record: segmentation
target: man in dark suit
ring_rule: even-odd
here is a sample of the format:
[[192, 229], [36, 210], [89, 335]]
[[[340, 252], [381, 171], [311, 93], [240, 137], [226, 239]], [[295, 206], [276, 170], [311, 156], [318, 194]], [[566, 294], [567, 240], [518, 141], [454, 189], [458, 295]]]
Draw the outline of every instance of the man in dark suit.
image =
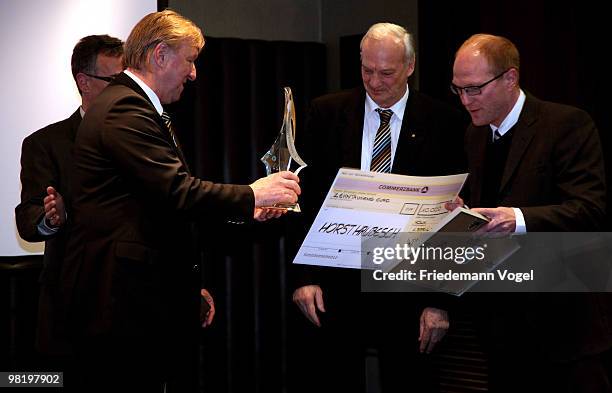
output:
[[[602, 228], [605, 211], [604, 165], [597, 128], [587, 113], [574, 107], [542, 101], [522, 91], [519, 86], [519, 53], [513, 43], [503, 37], [479, 34], [468, 39], [457, 51], [453, 71], [452, 88], [470, 114], [472, 123], [467, 130], [465, 141], [470, 171], [468, 205], [492, 220], [482, 229], [487, 232], [517, 233], [547, 231], [596, 231]], [[486, 338], [485, 342], [490, 357], [490, 390], [496, 392], [536, 391], [595, 392], [610, 392], [611, 386], [608, 377], [612, 331], [609, 321], [612, 309], [609, 294], [515, 294], [472, 296], [477, 322]]]
[[[21, 202], [15, 209], [17, 227], [20, 235], [24, 240], [32, 242], [45, 241], [45, 246], [39, 302], [37, 334], [37, 349], [46, 358], [43, 364], [46, 368], [62, 369], [62, 362], [69, 350], [61, 332], [62, 327], [56, 315], [57, 311], [59, 277], [59, 273], [66, 249], [66, 243], [72, 214], [71, 210], [73, 166], [72, 153], [75, 136], [83, 115], [89, 108], [93, 101], [106, 86], [112, 77], [122, 71], [123, 41], [107, 35], [91, 35], [81, 39], [74, 48], [71, 60], [72, 74], [82, 99], [82, 105], [68, 118], [37, 131], [24, 139], [22, 147], [21, 166], [21, 181], [22, 185]], [[50, 203], [47, 193], [54, 196], [54, 203]]]
[[159, 391], [165, 383], [167, 389], [183, 392], [197, 391], [197, 340], [200, 279], [190, 221], [205, 217], [211, 227], [224, 220], [240, 221], [278, 217], [280, 212], [262, 207], [295, 202], [300, 191], [295, 174], [283, 172], [256, 181], [250, 185], [215, 184], [191, 176], [167, 116], [161, 106], [178, 100], [187, 81], [196, 78], [195, 61], [204, 44], [202, 33], [194, 23], [173, 11], [166, 10], [145, 16], [133, 29], [125, 44], [124, 64], [127, 68], [99, 96], [82, 121], [75, 143], [74, 225], [69, 244], [70, 252], [62, 268], [63, 298], [71, 331], [75, 340], [78, 370], [66, 379], [66, 384], [82, 391]]
[[[411, 36], [400, 26], [381, 22], [372, 26], [361, 41], [361, 68], [363, 87], [324, 96], [313, 101], [306, 129], [303, 146], [298, 146], [310, 166], [302, 173], [304, 194], [302, 198], [306, 222], [302, 227], [306, 229], [310, 226], [339, 168], [347, 167], [417, 176], [431, 176], [461, 173], [466, 165], [460, 148], [465, 124], [458, 111], [409, 87], [407, 82], [415, 67], [415, 54]], [[377, 347], [384, 391], [405, 390], [409, 385], [420, 391], [430, 388], [422, 366], [428, 360], [418, 352], [430, 352], [449, 327], [447, 311], [434, 307], [438, 302], [432, 297], [398, 293], [387, 296], [377, 294], [361, 295], [359, 271], [335, 268], [321, 268], [293, 265], [296, 289], [292, 298], [303, 313], [320, 331], [303, 333], [313, 335], [314, 341], [326, 341], [316, 348], [316, 369], [301, 370], [310, 380], [329, 371], [324, 387], [331, 391], [364, 391], [364, 348]], [[386, 158], [377, 156], [379, 133], [385, 123], [390, 129]], [[309, 344], [298, 356], [305, 356], [316, 347]]]

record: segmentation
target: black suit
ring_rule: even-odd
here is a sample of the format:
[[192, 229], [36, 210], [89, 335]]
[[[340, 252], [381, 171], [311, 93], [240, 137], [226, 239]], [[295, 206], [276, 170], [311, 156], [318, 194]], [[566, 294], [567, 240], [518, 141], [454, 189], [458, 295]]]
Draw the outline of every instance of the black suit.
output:
[[[581, 360], [603, 353], [612, 346], [612, 303], [609, 294], [516, 294], [474, 295], [470, 298], [477, 307], [475, 312], [491, 353], [491, 388], [495, 391], [540, 391], [544, 386], [549, 391], [555, 391], [554, 384], [559, 383], [576, 391], [607, 391], [590, 385], [601, 383], [607, 377], [595, 368], [579, 371]], [[511, 145], [496, 197], [498, 206], [521, 208], [528, 232], [581, 231], [598, 231], [603, 227], [606, 195], [603, 158], [597, 129], [588, 114], [576, 108], [539, 100], [528, 94], [519, 119], [511, 131]], [[486, 150], [492, 135], [490, 126], [476, 127], [472, 125], [468, 128], [465, 141], [470, 171], [468, 204], [472, 207], [497, 207], [483, 205], [485, 162]]]
[[[75, 146], [74, 233], [70, 242], [71, 252], [62, 270], [62, 279], [65, 283], [65, 302], [69, 320], [82, 355], [91, 359], [97, 352], [103, 360], [93, 359], [100, 368], [97, 373], [104, 373], [104, 367], [112, 367], [117, 379], [124, 378], [137, 384], [147, 382], [154, 386], [165, 379], [187, 385], [182, 391], [193, 388], [193, 380], [183, 380], [177, 375], [194, 366], [192, 355], [197, 355], [197, 339], [200, 276], [189, 220], [205, 217], [209, 220], [218, 217], [246, 220], [253, 216], [254, 196], [249, 186], [215, 184], [192, 177], [160, 116], [142, 89], [127, 75], [121, 74], [101, 93], [88, 111], [80, 127]], [[110, 357], [115, 364], [105, 364]], [[139, 372], [140, 377], [129, 376]], [[94, 378], [102, 374], [86, 376]]]
[[[17, 227], [20, 235], [24, 240], [32, 242], [45, 241], [43, 267], [40, 278], [41, 288], [39, 303], [37, 333], [37, 346], [39, 351], [46, 355], [62, 355], [68, 352], [65, 341], [62, 337], [61, 321], [57, 318], [59, 273], [66, 249], [67, 236], [72, 220], [71, 210], [73, 165], [72, 152], [76, 133], [81, 120], [80, 110], [77, 109], [70, 117], [39, 130], [24, 139], [22, 147], [21, 166], [21, 181], [22, 185], [21, 202], [15, 209]], [[68, 215], [68, 220], [63, 228], [52, 235], [43, 235], [39, 233], [38, 226], [45, 214], [43, 201], [47, 194], [45, 189], [51, 185], [62, 195]]]
[[[364, 348], [375, 347], [379, 349], [383, 387], [388, 390], [405, 388], [414, 382], [398, 377], [397, 373], [403, 366], [416, 374], [422, 360], [417, 355], [418, 322], [423, 306], [441, 306], [439, 298], [397, 293], [386, 296], [377, 293], [361, 297], [359, 271], [335, 268], [322, 268], [294, 265], [294, 288], [316, 283], [322, 287], [327, 312], [323, 315], [321, 332], [306, 328], [301, 334], [311, 334], [314, 341], [328, 340], [320, 348], [310, 345], [297, 355], [309, 358], [305, 351], [313, 351], [314, 363], [329, 361], [328, 367], [322, 366], [307, 376], [331, 370], [331, 381], [324, 384], [331, 390], [363, 391], [363, 373]], [[360, 168], [366, 92], [363, 87], [324, 96], [313, 101], [304, 137], [297, 136], [298, 149], [309, 166], [301, 172], [303, 194], [300, 198], [304, 211], [303, 217], [305, 221], [301, 226], [305, 231], [309, 228], [339, 168], [344, 167]], [[460, 112], [411, 89], [406, 105], [392, 169], [393, 173], [418, 176], [448, 175], [465, 172], [465, 159], [460, 148], [465, 125]]]

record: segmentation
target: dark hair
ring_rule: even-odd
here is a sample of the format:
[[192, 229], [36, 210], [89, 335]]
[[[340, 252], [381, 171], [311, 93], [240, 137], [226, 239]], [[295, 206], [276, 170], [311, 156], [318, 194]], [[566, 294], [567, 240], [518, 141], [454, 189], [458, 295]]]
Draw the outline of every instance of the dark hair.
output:
[[76, 75], [81, 72], [95, 74], [96, 72], [96, 62], [98, 54], [114, 57], [119, 57], [123, 55], [123, 43], [120, 39], [106, 35], [92, 35], [81, 38], [74, 48], [71, 60], [72, 77], [76, 80]]

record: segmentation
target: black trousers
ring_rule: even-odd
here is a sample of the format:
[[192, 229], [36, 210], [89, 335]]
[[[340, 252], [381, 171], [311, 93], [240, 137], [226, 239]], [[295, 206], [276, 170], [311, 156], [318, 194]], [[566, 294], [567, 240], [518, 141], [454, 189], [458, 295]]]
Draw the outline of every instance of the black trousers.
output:
[[[412, 294], [405, 293], [363, 294], [359, 292], [355, 294], [339, 293], [328, 290], [324, 295], [327, 312], [321, 315], [321, 328], [314, 326], [294, 307], [292, 315], [288, 361], [289, 392], [366, 392], [366, 386], [380, 386], [382, 393], [409, 392], [437, 392], [438, 382], [429, 356], [418, 352], [418, 339], [420, 310], [412, 301]], [[378, 370], [374, 367], [366, 368], [366, 357], [377, 361], [367, 363], [371, 366], [378, 365]]]

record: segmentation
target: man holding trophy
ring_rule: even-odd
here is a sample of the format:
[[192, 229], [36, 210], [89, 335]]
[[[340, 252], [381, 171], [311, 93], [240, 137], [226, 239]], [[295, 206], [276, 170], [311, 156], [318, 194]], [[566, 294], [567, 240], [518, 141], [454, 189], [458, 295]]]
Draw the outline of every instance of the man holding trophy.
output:
[[205, 44], [201, 31], [193, 22], [171, 10], [148, 14], [134, 27], [125, 44], [124, 64], [127, 69], [115, 77], [88, 110], [79, 128], [74, 149], [75, 175], [73, 206], [74, 229], [68, 247], [69, 253], [62, 267], [62, 299], [67, 318], [67, 326], [74, 341], [76, 356], [76, 370], [66, 373], [65, 385], [75, 391], [163, 391], [189, 392], [197, 390], [200, 276], [190, 222], [201, 217], [211, 222], [261, 220], [281, 215], [281, 211], [265, 208], [279, 203], [288, 204], [295, 203], [300, 192], [297, 175], [285, 171], [257, 180], [249, 185], [217, 184], [194, 177], [188, 167], [168, 116], [162, 106], [179, 100], [185, 83], [196, 79], [195, 61]]

